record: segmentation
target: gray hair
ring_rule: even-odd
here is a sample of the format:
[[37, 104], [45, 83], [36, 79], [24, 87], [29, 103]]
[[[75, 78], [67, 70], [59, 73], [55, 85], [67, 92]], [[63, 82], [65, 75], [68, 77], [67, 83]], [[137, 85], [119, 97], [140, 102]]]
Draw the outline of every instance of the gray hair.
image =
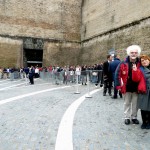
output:
[[126, 49], [127, 53], [127, 55], [130, 55], [130, 51], [133, 50], [135, 50], [135, 48], [138, 52], [138, 57], [140, 55], [141, 51], [141, 50], [140, 46], [136, 45], [132, 45], [130, 46]]

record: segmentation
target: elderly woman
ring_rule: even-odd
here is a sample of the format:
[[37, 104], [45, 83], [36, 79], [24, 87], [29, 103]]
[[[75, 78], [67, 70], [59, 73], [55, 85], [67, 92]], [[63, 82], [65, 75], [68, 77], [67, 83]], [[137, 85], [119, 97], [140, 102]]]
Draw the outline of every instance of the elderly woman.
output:
[[142, 122], [141, 129], [150, 129], [150, 57], [149, 57], [146, 55], [142, 55], [141, 57], [140, 55], [141, 66], [138, 70], [134, 64], [133, 66], [132, 77], [134, 81], [139, 82], [138, 101], [138, 108], [141, 109], [141, 113], [143, 124]]

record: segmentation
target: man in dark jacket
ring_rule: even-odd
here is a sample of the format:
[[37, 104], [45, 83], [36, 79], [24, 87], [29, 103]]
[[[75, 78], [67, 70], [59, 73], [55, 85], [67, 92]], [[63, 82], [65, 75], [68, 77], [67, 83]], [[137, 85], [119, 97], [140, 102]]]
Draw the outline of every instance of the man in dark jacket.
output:
[[107, 55], [107, 62], [106, 60], [103, 64], [103, 79], [104, 85], [103, 96], [106, 96], [107, 90], [108, 88], [108, 92], [110, 96], [112, 96], [111, 92], [112, 84], [112, 78], [109, 73], [108, 68], [109, 68], [109, 64], [112, 60], [112, 56], [111, 55]]
[[31, 68], [29, 70], [29, 76], [30, 84], [34, 84], [34, 80], [35, 70], [33, 66], [31, 66]]
[[[117, 99], [118, 89], [117, 91], [114, 79], [115, 75], [115, 71], [120, 62], [120, 58], [119, 60], [120, 56], [117, 54], [115, 54], [114, 57], [114, 61], [110, 62], [109, 67], [109, 73], [110, 73], [112, 77], [112, 81], [114, 82], [114, 95], [112, 97], [113, 99]], [[120, 98], [122, 98], [122, 93], [119, 91]]]

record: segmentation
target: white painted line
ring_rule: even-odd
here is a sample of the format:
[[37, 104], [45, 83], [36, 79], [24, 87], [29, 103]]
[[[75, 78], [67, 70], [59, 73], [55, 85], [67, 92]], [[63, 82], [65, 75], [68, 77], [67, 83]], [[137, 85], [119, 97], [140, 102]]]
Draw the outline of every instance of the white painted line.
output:
[[3, 82], [10, 81], [10, 79], [4, 79], [0, 80], [0, 82]]
[[[22, 86], [21, 87], [22, 88], [28, 88], [30, 86], [36, 86], [49, 85], [53, 85], [50, 83], [42, 83], [40, 84], [33, 84], [35, 85], [26, 84]], [[16, 89], [19, 88], [21, 88], [19, 87], [20, 86], [16, 87]], [[12, 89], [14, 89], [13, 87]]]
[[[86, 94], [84, 95], [71, 104], [64, 114], [60, 123], [58, 131], [57, 136], [55, 147], [55, 150], [73, 150], [72, 132], [73, 122], [76, 110], [85, 99], [85, 96], [88, 94]], [[96, 89], [89, 93], [92, 94], [93, 94], [99, 91], [100, 91], [100, 89]]]
[[15, 87], [26, 83], [24, 82], [22, 83], [10, 86], [4, 87], [6, 88], [1, 88], [0, 91], [2, 91], [6, 89], [11, 89], [9, 88]]
[[62, 86], [64, 87], [60, 87], [48, 89], [34, 92], [26, 94], [21, 95], [14, 97], [2, 100], [0, 100], [0, 105], [1, 105], [14, 101], [19, 99], [20, 100], [22, 98], [27, 97], [38, 94], [51, 91], [59, 89], [67, 88], [71, 86]]
[[3, 83], [0, 84], [1, 85], [13, 83], [22, 81], [20, 80], [16, 80], [18, 81], [11, 81]]

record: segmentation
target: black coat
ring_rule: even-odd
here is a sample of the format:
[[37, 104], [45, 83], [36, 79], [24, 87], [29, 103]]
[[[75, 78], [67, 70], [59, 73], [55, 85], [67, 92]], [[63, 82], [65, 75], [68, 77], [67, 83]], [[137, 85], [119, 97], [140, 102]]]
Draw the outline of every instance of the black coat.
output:
[[103, 64], [103, 75], [104, 75], [108, 76], [109, 74], [108, 70], [109, 66], [109, 62], [107, 61], [106, 60]]
[[110, 82], [112, 82], [112, 77], [110, 73], [109, 72], [109, 62], [107, 61], [106, 60], [103, 64], [103, 80], [106, 81], [106, 80]]

